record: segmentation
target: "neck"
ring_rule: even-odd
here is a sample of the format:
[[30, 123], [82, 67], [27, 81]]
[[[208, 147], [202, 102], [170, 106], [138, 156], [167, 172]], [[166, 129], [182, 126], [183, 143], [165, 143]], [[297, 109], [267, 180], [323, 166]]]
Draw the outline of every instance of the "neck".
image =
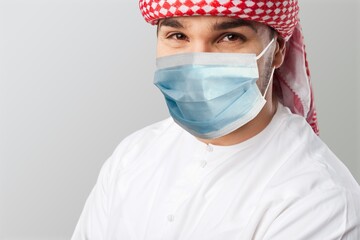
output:
[[257, 116], [252, 120], [248, 123], [234, 131], [222, 137], [214, 139], [203, 139], [197, 138], [203, 143], [216, 145], [223, 146], [228, 146], [237, 144], [245, 141], [253, 137], [265, 129], [271, 121], [276, 112], [277, 108], [277, 99], [273, 97], [273, 101], [267, 101], [263, 108]]

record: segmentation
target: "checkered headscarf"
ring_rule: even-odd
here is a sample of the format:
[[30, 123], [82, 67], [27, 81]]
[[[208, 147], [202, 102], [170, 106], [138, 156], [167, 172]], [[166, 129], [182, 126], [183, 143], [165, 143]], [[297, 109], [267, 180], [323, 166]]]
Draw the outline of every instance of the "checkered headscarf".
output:
[[238, 18], [254, 21], [268, 25], [277, 31], [287, 42], [287, 51], [283, 65], [274, 72], [274, 83], [275, 91], [281, 102], [293, 112], [306, 118], [316, 134], [318, 134], [317, 118], [315, 109], [312, 89], [310, 79], [310, 74], [308, 66], [302, 32], [299, 22], [298, 16], [299, 8], [297, 0], [139, 0], [139, 7], [146, 21], [154, 25], [161, 19], [174, 17], [203, 15], [212, 16], [222, 16]]

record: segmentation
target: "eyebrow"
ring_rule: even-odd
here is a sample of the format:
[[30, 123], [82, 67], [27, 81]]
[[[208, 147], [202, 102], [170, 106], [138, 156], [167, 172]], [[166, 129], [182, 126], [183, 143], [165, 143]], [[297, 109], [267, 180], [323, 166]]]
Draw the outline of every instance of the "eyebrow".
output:
[[184, 27], [178, 20], [171, 18], [166, 18], [162, 20], [159, 24], [159, 28], [163, 27], [161, 26], [166, 26], [175, 28], [180, 29], [184, 28]]
[[218, 31], [222, 30], [226, 30], [234, 28], [242, 27], [244, 26], [249, 27], [257, 33], [257, 30], [253, 24], [249, 21], [248, 21], [241, 19], [233, 19], [235, 20], [226, 21], [218, 23], [217, 23], [213, 26], [213, 30]]
[[[225, 21], [218, 23], [214, 24], [212, 28], [213, 28], [214, 31], [228, 30], [229, 29], [241, 27], [248, 27], [252, 29], [253, 31], [257, 33], [257, 28], [249, 21], [248, 21], [241, 19], [235, 19], [233, 20]], [[173, 18], [165, 18], [160, 22], [158, 26], [158, 30], [163, 26], [173, 27], [174, 28], [179, 29], [183, 29], [184, 27], [179, 21]]]

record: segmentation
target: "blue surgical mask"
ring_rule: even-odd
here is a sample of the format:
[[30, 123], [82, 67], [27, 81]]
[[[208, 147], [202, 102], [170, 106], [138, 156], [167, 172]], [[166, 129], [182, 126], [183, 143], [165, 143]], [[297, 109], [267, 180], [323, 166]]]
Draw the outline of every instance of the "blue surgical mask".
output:
[[254, 54], [230, 53], [215, 53], [201, 52], [180, 54], [163, 57], [157, 59], [157, 68], [155, 75], [154, 83], [162, 92], [165, 98], [170, 114], [176, 123], [194, 136], [204, 139], [212, 139], [221, 137], [230, 133], [244, 125], [256, 117], [266, 103], [265, 96], [271, 81], [270, 81], [263, 95], [256, 84], [259, 77], [259, 71], [257, 65], [257, 60], [261, 58], [274, 41], [274, 38], [263, 51], [257, 56]]

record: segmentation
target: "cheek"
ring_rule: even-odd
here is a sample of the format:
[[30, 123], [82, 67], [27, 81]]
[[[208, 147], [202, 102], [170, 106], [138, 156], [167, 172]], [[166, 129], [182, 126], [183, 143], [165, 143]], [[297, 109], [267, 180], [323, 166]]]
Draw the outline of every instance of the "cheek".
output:
[[176, 49], [173, 49], [175, 48], [169, 46], [169, 44], [167, 44], [163, 41], [160, 39], [158, 39], [157, 42], [157, 57], [169, 56], [170, 55], [176, 54]]
[[273, 67], [272, 66], [272, 57], [266, 56], [258, 61], [259, 77], [257, 83], [259, 87], [262, 92], [265, 90], [269, 83], [269, 79], [270, 80]]
[[259, 78], [261, 79], [264, 75], [265, 69], [265, 63], [264, 58], [262, 58], [257, 61], [257, 62], [259, 74]]
[[156, 53], [156, 57], [160, 57], [165, 56], [164, 51], [165, 53], [164, 46], [158, 41], [160, 41], [159, 39], [157, 40], [156, 51], [157, 49]]

